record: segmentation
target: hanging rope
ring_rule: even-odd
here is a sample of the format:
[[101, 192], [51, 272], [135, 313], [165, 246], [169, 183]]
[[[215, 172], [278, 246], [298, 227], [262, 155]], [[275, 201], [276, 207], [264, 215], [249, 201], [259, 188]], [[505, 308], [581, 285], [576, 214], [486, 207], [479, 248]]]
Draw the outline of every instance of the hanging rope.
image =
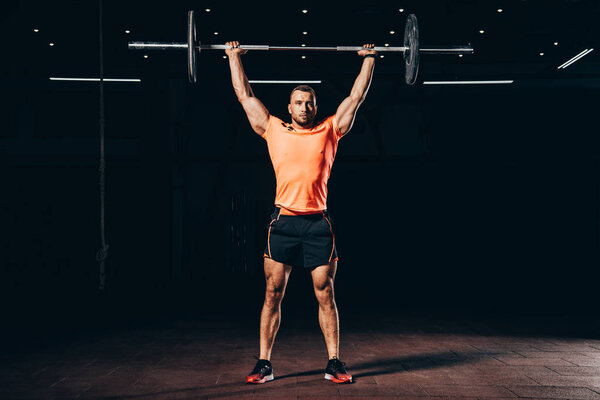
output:
[[100, 133], [100, 161], [99, 165], [100, 183], [100, 226], [101, 246], [96, 255], [96, 259], [99, 263], [99, 282], [98, 289], [104, 292], [106, 285], [106, 268], [105, 261], [108, 255], [108, 250], [109, 246], [106, 244], [105, 225], [105, 148], [104, 144], [105, 134], [104, 96], [104, 86], [103, 55], [103, 0], [99, 0], [99, 45], [100, 79], [99, 123]]

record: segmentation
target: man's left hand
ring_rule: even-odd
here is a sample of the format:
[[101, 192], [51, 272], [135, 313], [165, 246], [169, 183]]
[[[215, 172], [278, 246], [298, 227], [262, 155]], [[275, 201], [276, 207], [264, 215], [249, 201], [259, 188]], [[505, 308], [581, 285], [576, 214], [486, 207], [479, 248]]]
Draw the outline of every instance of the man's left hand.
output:
[[371, 49], [376, 46], [373, 44], [365, 44], [364, 46], [363, 44], [363, 49], [358, 51], [358, 55], [363, 56], [363, 57], [370, 54], [376, 55], [377, 53], [377, 51]]

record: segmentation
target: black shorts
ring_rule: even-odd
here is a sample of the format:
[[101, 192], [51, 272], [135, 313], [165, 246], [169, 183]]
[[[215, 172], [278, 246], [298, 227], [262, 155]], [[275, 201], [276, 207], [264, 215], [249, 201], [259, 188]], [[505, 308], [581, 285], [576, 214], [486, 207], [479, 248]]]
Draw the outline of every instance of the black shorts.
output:
[[303, 215], [282, 215], [278, 206], [274, 211], [271, 215], [271, 221], [268, 228], [267, 242], [263, 257], [295, 267], [312, 268], [338, 260], [337, 251], [335, 245], [335, 236], [334, 225], [326, 209], [318, 213]]

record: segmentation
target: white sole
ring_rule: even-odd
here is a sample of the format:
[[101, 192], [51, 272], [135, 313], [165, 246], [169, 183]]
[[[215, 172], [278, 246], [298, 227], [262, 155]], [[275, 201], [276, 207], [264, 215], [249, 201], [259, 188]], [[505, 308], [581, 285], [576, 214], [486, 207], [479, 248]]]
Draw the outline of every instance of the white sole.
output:
[[332, 380], [333, 376], [327, 373], [326, 372], [324, 378], [327, 380]]

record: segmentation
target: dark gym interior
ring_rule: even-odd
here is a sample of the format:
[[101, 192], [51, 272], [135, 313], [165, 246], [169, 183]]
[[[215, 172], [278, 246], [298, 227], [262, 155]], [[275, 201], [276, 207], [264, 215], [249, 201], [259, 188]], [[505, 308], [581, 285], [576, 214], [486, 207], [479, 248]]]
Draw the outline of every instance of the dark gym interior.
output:
[[[4, 399], [89, 398], [131, 399], [186, 398], [395, 398], [434, 397], [600, 399], [600, 341], [597, 270], [600, 265], [600, 144], [597, 124], [600, 85], [598, 48], [562, 70], [557, 67], [582, 51], [598, 47], [600, 3], [589, 0], [416, 1], [211, 4], [177, 0], [162, 4], [108, 0], [47, 2], [23, 0], [5, 2], [0, 18], [4, 49], [0, 69], [2, 104], [0, 108], [0, 260], [2, 307], [0, 396]], [[198, 37], [203, 43], [223, 44], [230, 40], [256, 44], [325, 46], [370, 44], [400, 46], [407, 13], [418, 15], [421, 45], [472, 45], [474, 55], [422, 55], [417, 83], [406, 85], [402, 53], [377, 57], [373, 80], [351, 131], [340, 141], [328, 186], [327, 206], [335, 227], [339, 260], [335, 286], [341, 331], [341, 352], [357, 383], [338, 387], [322, 379], [321, 370], [326, 359], [309, 272], [294, 268], [283, 302], [281, 327], [275, 343], [273, 363], [281, 379], [259, 387], [243, 385], [258, 350], [258, 322], [265, 289], [262, 255], [275, 193], [275, 177], [265, 141], [254, 133], [234, 93], [224, 51], [201, 51], [198, 62], [198, 83], [188, 83], [185, 51], [136, 51], [127, 49], [127, 40], [186, 42], [186, 12], [197, 11]], [[315, 80], [319, 119], [332, 115], [350, 90], [363, 61], [354, 53], [253, 52], [241, 57], [250, 80]], [[255, 84], [251, 88], [273, 115], [288, 120], [287, 102], [295, 84]], [[101, 223], [100, 146], [102, 133], [105, 147], [104, 218]], [[58, 81], [50, 77], [99, 78], [136, 78], [136, 82]], [[101, 224], [105, 225], [105, 282], [100, 277]], [[467, 84], [434, 84], [430, 82], [509, 80], [513, 83]]]

